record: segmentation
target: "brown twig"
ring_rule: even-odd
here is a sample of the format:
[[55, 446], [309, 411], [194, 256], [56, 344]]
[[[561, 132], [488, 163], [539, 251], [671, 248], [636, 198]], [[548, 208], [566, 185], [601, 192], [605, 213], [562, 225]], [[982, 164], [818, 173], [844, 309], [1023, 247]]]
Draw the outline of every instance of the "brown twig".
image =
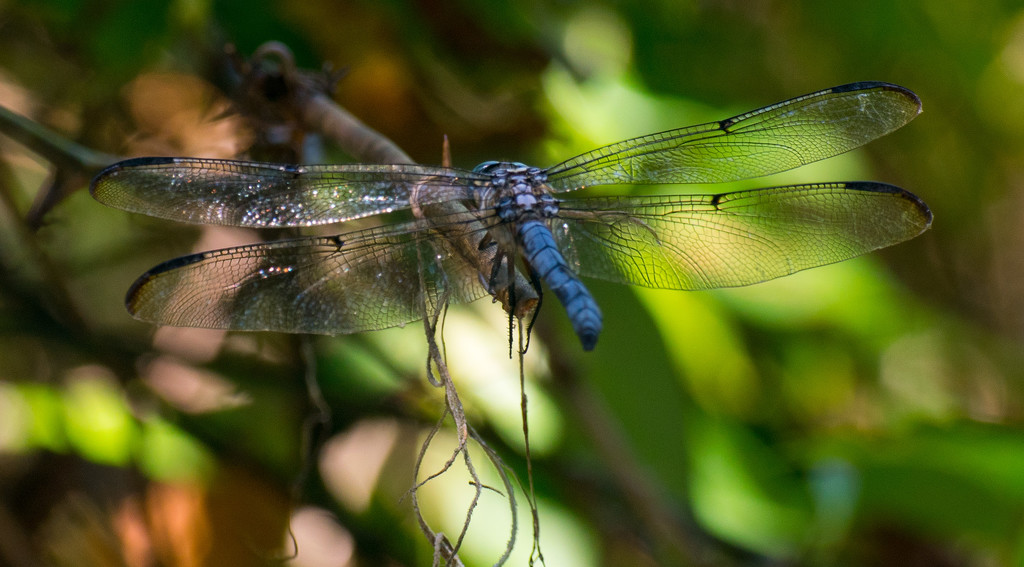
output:
[[10, 285], [18, 288], [38, 300], [39, 305], [49, 311], [54, 320], [60, 321], [75, 333], [85, 337], [88, 326], [73, 299], [61, 270], [44, 250], [34, 234], [34, 227], [28, 219], [19, 216], [8, 180], [12, 178], [6, 165], [0, 164], [0, 219], [7, 219], [12, 232], [18, 242], [5, 242], [9, 252], [19, 244], [24, 247], [30, 265], [12, 266], [5, 266], [7, 258], [0, 255], [0, 269], [5, 272]]
[[518, 337], [519, 337], [519, 351], [518, 361], [521, 398], [520, 402], [525, 451], [528, 484], [527, 497], [532, 517], [533, 543], [529, 560], [530, 565], [535, 564], [535, 557], [544, 565], [544, 558], [540, 546], [540, 528], [539, 513], [536, 503], [536, 496], [534, 483], [533, 462], [529, 439], [528, 404], [525, 375], [526, 334], [520, 321]]
[[116, 156], [96, 151], [78, 144], [26, 117], [0, 106], [0, 132], [23, 145], [47, 161], [62, 169], [75, 169], [85, 172], [95, 172], [117, 160]]
[[0, 132], [23, 145], [53, 165], [53, 170], [50, 181], [44, 190], [39, 191], [35, 200], [26, 217], [26, 225], [33, 230], [39, 227], [45, 214], [71, 192], [84, 186], [93, 175], [106, 166], [117, 161], [117, 157], [90, 149], [74, 142], [30, 119], [0, 106]]

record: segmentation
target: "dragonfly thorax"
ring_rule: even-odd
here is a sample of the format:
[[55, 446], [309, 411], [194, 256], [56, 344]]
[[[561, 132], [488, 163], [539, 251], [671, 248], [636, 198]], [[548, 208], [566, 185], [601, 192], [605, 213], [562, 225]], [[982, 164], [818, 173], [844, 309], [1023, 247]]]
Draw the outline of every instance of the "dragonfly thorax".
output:
[[552, 197], [546, 183], [548, 179], [544, 170], [516, 162], [504, 162], [488, 161], [478, 165], [473, 171], [491, 175], [489, 187], [482, 201], [485, 206], [491, 205], [496, 208], [498, 217], [504, 222], [515, 222], [538, 217], [550, 218], [558, 213], [558, 201]]

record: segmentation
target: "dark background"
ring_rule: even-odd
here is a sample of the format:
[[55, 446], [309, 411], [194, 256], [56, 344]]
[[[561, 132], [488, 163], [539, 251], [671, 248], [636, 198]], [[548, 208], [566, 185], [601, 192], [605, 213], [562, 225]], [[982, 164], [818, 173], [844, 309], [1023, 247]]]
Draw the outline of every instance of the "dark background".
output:
[[[334, 99], [423, 163], [440, 163], [442, 135], [451, 140], [454, 165], [468, 167], [490, 158], [545, 165], [622, 138], [725, 117], [814, 90], [854, 81], [883, 80], [909, 87], [923, 99], [924, 113], [905, 128], [856, 152], [779, 176], [714, 189], [842, 179], [872, 179], [900, 185], [928, 201], [936, 216], [932, 230], [913, 241], [855, 260], [749, 288], [699, 293], [642, 290], [588, 281], [605, 313], [606, 329], [595, 352], [583, 354], [557, 306], [544, 308], [526, 364], [543, 549], [549, 565], [795, 564], [804, 565], [1011, 565], [1024, 563], [1024, 439], [1021, 435], [1024, 319], [1024, 7], [1020, 2], [696, 2], [166, 1], [47, 0], [0, 3], [0, 104], [85, 147], [117, 156], [150, 154], [231, 157], [248, 147], [223, 90], [223, 46], [230, 41], [244, 57], [270, 39], [287, 44], [303, 68], [345, 68]], [[0, 564], [259, 565], [290, 557], [289, 518], [299, 545], [298, 565], [426, 565], [432, 552], [412, 517], [408, 491], [420, 442], [442, 411], [441, 393], [427, 384], [422, 326], [313, 341], [315, 364], [302, 360], [300, 340], [286, 336], [155, 330], [128, 317], [121, 300], [132, 279], [160, 260], [256, 235], [204, 231], [106, 209], [87, 196], [87, 173], [10, 139], [15, 129], [5, 122], [0, 154]], [[449, 362], [471, 422], [524, 480], [517, 372], [499, 307], [483, 301], [451, 309], [444, 331]], [[486, 490], [462, 551], [467, 565], [496, 562], [510, 531], [501, 495]], [[473, 489], [455, 469], [422, 491], [420, 506], [433, 528], [456, 538]], [[302, 422], [312, 412], [302, 375], [312, 367], [332, 410], [331, 438], [317, 458], [302, 453]], [[428, 452], [421, 479], [448, 457], [455, 434], [446, 429]], [[55, 179], [66, 195], [32, 226], [33, 206]], [[530, 541], [529, 514], [522, 510], [514, 565], [525, 565]], [[352, 159], [328, 144], [312, 151], [328, 162]]]

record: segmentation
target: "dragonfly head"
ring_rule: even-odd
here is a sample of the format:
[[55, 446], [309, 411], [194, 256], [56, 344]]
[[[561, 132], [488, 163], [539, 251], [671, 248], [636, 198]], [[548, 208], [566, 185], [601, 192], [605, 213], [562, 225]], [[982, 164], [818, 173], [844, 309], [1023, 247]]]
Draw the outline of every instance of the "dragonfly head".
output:
[[517, 162], [485, 161], [474, 167], [473, 171], [477, 173], [490, 174], [499, 173], [499, 170], [512, 170], [529, 168], [524, 164]]

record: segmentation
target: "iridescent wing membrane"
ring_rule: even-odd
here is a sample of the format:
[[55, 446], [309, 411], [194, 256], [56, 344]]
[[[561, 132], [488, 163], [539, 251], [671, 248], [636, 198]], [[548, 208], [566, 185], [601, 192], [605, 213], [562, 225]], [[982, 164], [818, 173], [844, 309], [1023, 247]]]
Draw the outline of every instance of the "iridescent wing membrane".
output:
[[931, 217], [926, 206], [916, 196], [891, 185], [868, 182], [838, 182], [770, 188], [724, 194], [653, 197], [617, 197], [566, 201], [560, 209], [565, 221], [553, 230], [555, 241], [570, 265], [581, 275], [617, 282], [665, 289], [696, 290], [748, 285], [847, 259], [866, 252], [915, 237], [929, 226]]
[[[195, 254], [164, 262], [140, 277], [128, 292], [127, 307], [138, 318], [166, 325], [336, 334], [390, 327], [420, 318], [443, 301], [464, 302], [486, 295], [489, 274], [466, 256], [501, 224], [492, 209], [475, 207], [492, 180], [475, 171], [413, 165], [360, 165], [295, 166], [184, 158], [140, 158], [112, 165], [93, 180], [92, 195], [109, 206], [177, 221], [257, 227], [311, 226], [412, 208], [421, 219], [328, 237], [305, 237]], [[712, 195], [613, 197], [559, 200], [559, 214], [547, 221], [559, 251], [578, 274], [612, 281], [669, 289], [695, 289], [747, 285], [848, 258], [912, 238], [929, 227], [932, 215], [922, 200], [899, 188], [881, 183], [855, 182], [800, 185]], [[813, 93], [721, 121], [631, 139], [591, 151], [546, 169], [549, 191], [568, 192], [590, 185], [721, 182], [766, 175], [837, 155], [899, 128], [920, 113], [920, 101], [910, 90], [884, 83], [856, 83]], [[471, 247], [452, 242], [449, 227], [474, 226]], [[468, 212], [432, 214], [431, 205], [457, 202]]]
[[442, 300], [454, 303], [471, 301], [487, 294], [476, 269], [444, 240], [432, 233], [429, 222], [418, 221], [327, 237], [304, 237], [205, 252], [177, 258], [156, 266], [138, 279], [129, 290], [126, 301], [128, 309], [137, 318], [165, 325], [303, 333], [338, 334], [386, 328], [415, 320], [434, 312]]

